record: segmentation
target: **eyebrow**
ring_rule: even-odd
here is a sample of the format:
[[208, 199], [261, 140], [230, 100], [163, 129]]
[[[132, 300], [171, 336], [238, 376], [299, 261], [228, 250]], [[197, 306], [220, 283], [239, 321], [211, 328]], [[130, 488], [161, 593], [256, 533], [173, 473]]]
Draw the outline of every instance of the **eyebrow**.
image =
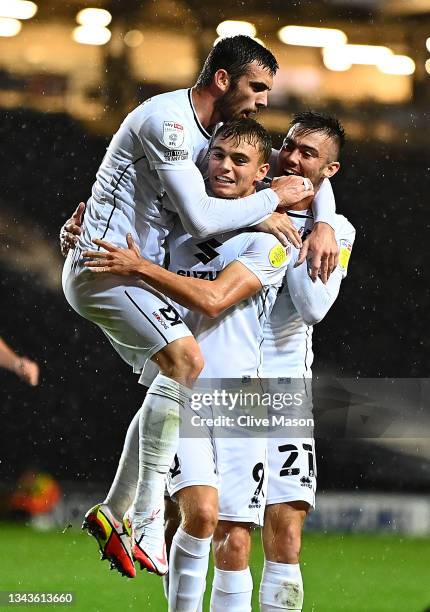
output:
[[241, 150], [228, 151], [221, 146], [220, 145], [216, 145], [212, 147], [211, 146], [211, 151], [218, 151], [231, 156], [231, 157], [235, 156], [239, 156], [244, 158], [248, 160], [249, 162], [250, 158], [246, 153], [239, 151]]
[[319, 156], [319, 151], [313, 147], [309, 145], [305, 144], [300, 144], [292, 138], [290, 137], [286, 137], [283, 142], [283, 146], [289, 143], [293, 143], [295, 147], [300, 149], [302, 150], [304, 149], [318, 156]]

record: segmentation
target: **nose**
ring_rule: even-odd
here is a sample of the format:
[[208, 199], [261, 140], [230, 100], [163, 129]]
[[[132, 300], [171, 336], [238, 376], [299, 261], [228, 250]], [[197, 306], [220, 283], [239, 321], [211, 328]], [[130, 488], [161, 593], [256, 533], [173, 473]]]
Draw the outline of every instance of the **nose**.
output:
[[229, 156], [225, 156], [220, 160], [219, 167], [221, 172], [225, 174], [229, 173], [230, 172], [232, 167], [231, 160]]
[[297, 147], [293, 149], [285, 151], [288, 161], [291, 165], [297, 166], [299, 165], [300, 155], [299, 150]]
[[256, 98], [256, 106], [259, 108], [266, 108], [268, 104], [268, 92], [266, 91], [262, 91], [264, 92], [259, 92], [258, 96]]

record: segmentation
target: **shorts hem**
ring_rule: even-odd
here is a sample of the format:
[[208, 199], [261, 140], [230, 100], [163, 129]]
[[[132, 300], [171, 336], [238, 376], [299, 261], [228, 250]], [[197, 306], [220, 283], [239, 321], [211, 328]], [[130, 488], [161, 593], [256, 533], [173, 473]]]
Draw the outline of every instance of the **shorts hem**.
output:
[[207, 486], [216, 489], [218, 492], [219, 488], [218, 485], [212, 482], [211, 483], [205, 482], [201, 479], [199, 480], [194, 480], [188, 481], [181, 483], [170, 489], [168, 488], [168, 493], [171, 498], [175, 496], [178, 492], [185, 488], [193, 486]]

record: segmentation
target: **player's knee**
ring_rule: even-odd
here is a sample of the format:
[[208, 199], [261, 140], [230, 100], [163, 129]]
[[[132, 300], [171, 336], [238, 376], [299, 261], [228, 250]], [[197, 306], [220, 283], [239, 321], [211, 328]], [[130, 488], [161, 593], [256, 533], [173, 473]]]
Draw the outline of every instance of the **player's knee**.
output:
[[183, 527], [187, 533], [199, 538], [206, 538], [212, 536], [216, 527], [218, 520], [218, 508], [210, 501], [201, 500], [192, 508], [188, 508], [186, 513], [183, 516]]
[[223, 550], [224, 555], [227, 554], [232, 558], [243, 558], [247, 556], [250, 548], [250, 534], [248, 528], [238, 524], [239, 525], [225, 526], [222, 522], [216, 530], [214, 538], [215, 551]]
[[154, 359], [163, 374], [171, 378], [187, 385], [191, 387], [199, 375], [204, 366], [204, 359], [199, 346], [193, 337], [186, 337], [173, 342], [159, 352]]

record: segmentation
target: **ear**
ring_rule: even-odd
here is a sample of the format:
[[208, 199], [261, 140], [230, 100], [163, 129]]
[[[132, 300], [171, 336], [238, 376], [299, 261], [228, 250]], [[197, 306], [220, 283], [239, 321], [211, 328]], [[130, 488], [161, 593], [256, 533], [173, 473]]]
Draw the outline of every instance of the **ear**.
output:
[[336, 161], [337, 162], [330, 162], [326, 167], [323, 172], [324, 177], [326, 178], [330, 178], [336, 174], [340, 168], [340, 163]]
[[270, 166], [267, 162], [264, 164], [260, 165], [258, 169], [255, 177], [255, 181], [260, 181], [264, 179], [267, 174], [269, 170]]
[[224, 94], [229, 88], [231, 82], [229, 73], [224, 69], [219, 69], [214, 73], [213, 81], [217, 88]]

